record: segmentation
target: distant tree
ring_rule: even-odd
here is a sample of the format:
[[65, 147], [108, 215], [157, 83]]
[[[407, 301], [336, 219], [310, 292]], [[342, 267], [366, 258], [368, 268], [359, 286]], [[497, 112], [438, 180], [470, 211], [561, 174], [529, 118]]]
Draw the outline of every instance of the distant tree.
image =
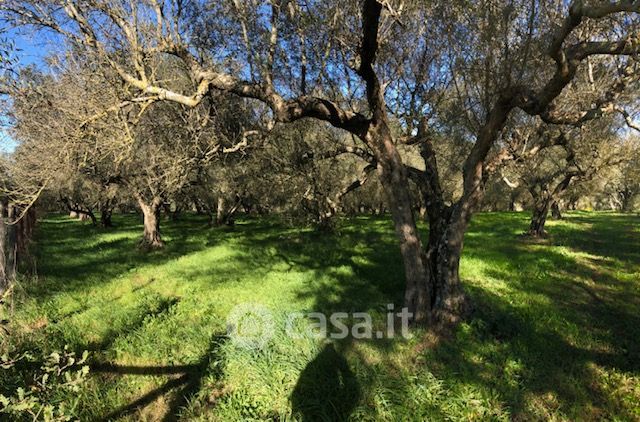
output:
[[[19, 144], [14, 155], [13, 171], [19, 181], [11, 195], [31, 201], [35, 200], [34, 192], [39, 193], [46, 189], [55, 191], [55, 195], [71, 211], [88, 216], [96, 223], [95, 210], [100, 210], [102, 224], [108, 226], [116, 188], [120, 196], [127, 195], [137, 203], [144, 215], [144, 231], [141, 245], [146, 248], [157, 248], [163, 245], [159, 230], [159, 212], [164, 202], [190, 185], [199, 169], [226, 151], [234, 150], [242, 131], [240, 119], [222, 121], [219, 117], [222, 101], [205, 101], [197, 107], [186, 107], [175, 103], [120, 102], [121, 87], [110, 73], [111, 69], [91, 65], [70, 55], [51, 68], [51, 75], [27, 69], [21, 76], [20, 84], [11, 90], [13, 127], [12, 132]], [[177, 84], [189, 82], [180, 76], [180, 70], [159, 62], [157, 73], [163, 72]], [[85, 98], [80, 107], [74, 102], [78, 98]], [[113, 103], [120, 104], [116, 109], [110, 109]]]
[[549, 212], [556, 218], [561, 218], [559, 203], [569, 188], [577, 184], [592, 181], [613, 167], [618, 166], [625, 161], [622, 143], [606, 119], [600, 119], [580, 128], [571, 130], [541, 126], [530, 132], [527, 138], [521, 141], [519, 146], [512, 144], [512, 148], [519, 148], [520, 157], [529, 156], [528, 160], [513, 160], [510, 170], [514, 177], [511, 181], [504, 175], [503, 180], [513, 188], [524, 187], [531, 194], [533, 211], [528, 234], [537, 237], [546, 235], [545, 226]]
[[632, 136], [625, 140], [622, 146], [621, 157], [625, 159], [620, 165], [615, 167], [606, 175], [606, 179], [602, 190], [611, 200], [612, 209], [618, 209], [624, 212], [630, 212], [636, 209], [637, 200], [640, 195], [640, 138]]
[[254, 180], [249, 191], [260, 192], [264, 203], [299, 221], [312, 224], [321, 230], [329, 230], [333, 228], [334, 217], [342, 212], [345, 200], [350, 194], [364, 186], [375, 168], [371, 163], [373, 159], [369, 152], [354, 142], [342, 138], [345, 134], [315, 121], [302, 121], [290, 125], [277, 127], [265, 140], [263, 148], [251, 156], [251, 163], [259, 168], [259, 173], [266, 177], [262, 180]]

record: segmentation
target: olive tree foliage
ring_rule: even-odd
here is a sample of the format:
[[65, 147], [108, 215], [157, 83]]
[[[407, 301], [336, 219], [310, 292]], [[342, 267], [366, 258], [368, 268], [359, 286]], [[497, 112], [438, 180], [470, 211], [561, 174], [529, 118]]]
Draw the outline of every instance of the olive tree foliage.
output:
[[[505, 185], [513, 188], [510, 195], [511, 203], [522, 187], [531, 194], [533, 214], [528, 234], [539, 237], [545, 234], [544, 229], [548, 211], [556, 218], [561, 218], [560, 202], [571, 186], [605, 176], [612, 168], [621, 165], [625, 161], [620, 126], [624, 126], [633, 131], [638, 131], [633, 115], [639, 101], [634, 94], [640, 86], [636, 62], [603, 60], [601, 56], [588, 59], [586, 66], [575, 75], [573, 83], [566, 87], [554, 104], [554, 116], [546, 116], [540, 122], [525, 115], [515, 115], [513, 124], [503, 131], [497, 143], [499, 148], [489, 161], [489, 173], [499, 171]], [[516, 183], [510, 182], [504, 175], [504, 166], [516, 167]]]
[[274, 129], [266, 139], [262, 147], [249, 158], [248, 165], [252, 172], [262, 175], [259, 179], [250, 175], [246, 179], [250, 185], [246, 187], [247, 191], [262, 198], [261, 202], [264, 210], [283, 214], [295, 222], [312, 224], [321, 230], [332, 230], [335, 215], [343, 212], [353, 194], [369, 183], [375, 168], [371, 163], [374, 158], [352, 139], [345, 139], [345, 134], [332, 128], [307, 120]]
[[6, 28], [0, 26], [0, 96], [3, 96], [7, 94], [7, 80], [14, 71], [16, 57], [15, 52], [16, 49], [15, 44], [11, 39]]
[[[118, 197], [135, 201], [144, 216], [143, 247], [162, 247], [158, 218], [161, 206], [192, 184], [197, 183], [197, 174], [223, 153], [238, 149], [244, 123], [242, 102], [235, 99], [228, 101], [222, 98], [204, 101], [196, 108], [172, 103], [128, 102], [122, 99], [122, 87], [110, 68], [85, 62], [70, 53], [47, 73], [25, 71], [20, 79], [21, 84], [12, 90], [14, 133], [19, 145], [14, 155], [14, 170], [19, 178], [20, 193], [26, 197], [47, 188], [72, 211], [87, 215], [95, 220], [93, 210], [100, 209], [102, 222], [108, 226], [111, 212]], [[154, 64], [155, 73], [176, 86], [190, 82], [173, 63], [161, 60]], [[116, 103], [121, 105], [116, 109], [110, 109]]]
[[[576, 183], [572, 182], [557, 202], [560, 212], [564, 209], [570, 210], [585, 209], [612, 210], [626, 212], [637, 210], [637, 202], [640, 191], [639, 165], [640, 139], [636, 134], [626, 132], [617, 135], [615, 142], [601, 144], [602, 152], [597, 153], [597, 161], [601, 161], [603, 156], [612, 155], [611, 147], [615, 148], [617, 157], [612, 161], [612, 165], [602, 167], [590, 178], [577, 178]], [[556, 212], [555, 218], [560, 217]], [[554, 212], [552, 207], [552, 217]]]
[[[69, 59], [67, 66], [74, 66], [73, 72], [58, 71], [50, 73], [44, 73], [30, 68], [21, 70], [10, 90], [11, 106], [9, 110], [12, 137], [19, 143], [12, 156], [10, 169], [14, 182], [6, 194], [26, 205], [32, 204], [40, 195], [50, 208], [52, 204], [64, 205], [70, 212], [96, 221], [95, 213], [100, 211], [102, 224], [109, 225], [111, 206], [116, 197], [116, 191], [112, 183], [117, 174], [112, 158], [117, 146], [98, 142], [98, 128], [89, 129], [83, 125], [87, 116], [98, 112], [109, 98], [105, 90], [99, 89], [99, 85], [92, 82], [94, 69], [81, 69]], [[92, 85], [92, 95], [87, 95], [86, 87]], [[79, 97], [85, 99], [80, 103], [72, 99]]]
[[251, 133], [251, 141], [241, 140], [242, 149], [200, 169], [197, 183], [193, 183], [182, 194], [174, 209], [194, 208], [197, 212], [210, 215], [210, 225], [232, 225], [235, 212], [242, 211], [248, 215], [276, 214], [293, 224], [308, 224], [322, 230], [334, 228], [334, 217], [341, 213], [357, 212], [361, 209], [369, 211], [386, 209], [377, 185], [367, 193], [363, 193], [363, 188], [376, 184], [370, 154], [352, 139], [344, 139], [344, 133], [311, 120], [307, 120], [288, 125], [279, 125], [262, 134]]
[[[374, 1], [223, 1], [209, 2], [110, 0], [5, 0], [0, 7], [9, 23], [57, 32], [93, 60], [110, 65], [126, 88], [129, 102], [172, 102], [196, 108], [215, 90], [256, 100], [268, 108], [273, 121], [286, 124], [305, 118], [319, 119], [355, 137], [372, 157], [397, 233], [406, 277], [405, 304], [418, 322], [455, 320], [466, 307], [458, 272], [464, 234], [473, 213], [481, 206], [490, 153], [515, 114], [525, 113], [551, 123], [569, 124], [615, 109], [616, 97], [608, 92], [586, 110], [566, 110], [561, 106], [563, 92], [592, 57], [608, 56], [630, 75], [635, 72], [634, 59], [638, 52], [638, 1], [486, 1], [476, 2]], [[454, 134], [470, 144], [462, 166], [461, 193], [449, 204], [444, 199], [440, 169], [435, 152], [434, 139], [445, 139]], [[181, 62], [194, 84], [189, 89], [172, 87], [150, 70], [149, 62], [168, 55]], [[429, 237], [423, 241], [416, 227], [408, 178], [415, 180], [423, 196], [430, 226]], [[422, 158], [421, 167], [406, 166], [398, 145], [415, 145]]]
[[610, 169], [617, 167], [626, 160], [624, 153], [626, 143], [621, 140], [611, 124], [611, 119], [598, 119], [580, 127], [570, 129], [554, 126], [543, 125], [529, 128], [528, 133], [524, 134], [525, 128], [518, 131], [523, 138], [518, 146], [512, 146], [520, 149], [519, 154], [526, 155], [536, 148], [540, 151], [527, 160], [516, 160], [501, 171], [503, 181], [512, 188], [525, 188], [531, 196], [532, 216], [528, 234], [532, 236], [542, 236], [546, 235], [545, 224], [550, 210], [555, 218], [562, 218], [559, 204], [568, 192], [570, 187], [592, 181], [606, 175]]
[[612, 208], [625, 212], [630, 212], [639, 208], [638, 200], [640, 197], [640, 138], [637, 136], [631, 136], [623, 142], [621, 155], [625, 160], [618, 166], [612, 167], [601, 182], [599, 191], [602, 192], [603, 198], [600, 200]]
[[18, 145], [11, 158], [12, 165], [10, 171], [13, 182], [6, 193], [16, 202], [26, 206], [34, 202], [37, 195], [33, 194], [43, 192], [49, 182], [66, 174], [64, 164], [72, 159], [74, 136], [58, 137], [60, 133], [72, 134], [76, 128], [69, 112], [73, 109], [65, 110], [54, 106], [53, 97], [45, 87], [55, 83], [52, 79], [32, 69], [25, 69], [11, 91], [11, 106], [9, 113], [11, 121], [11, 135]]
[[[84, 218], [90, 218], [96, 224], [96, 213], [100, 210], [102, 223], [109, 225], [110, 204], [115, 198], [114, 187], [110, 185], [116, 174], [111, 163], [112, 154], [118, 147], [100, 143], [97, 136], [98, 128], [83, 126], [86, 118], [100, 110], [105, 101], [109, 101], [108, 91], [95, 82], [95, 69], [83, 69], [68, 56], [66, 63], [71, 72], [52, 64], [56, 69], [49, 74], [30, 68], [22, 69], [10, 89], [11, 106], [8, 113], [11, 119], [11, 135], [19, 143], [12, 157], [11, 170], [16, 181], [8, 194], [26, 205], [33, 203], [41, 192], [49, 208], [52, 204], [63, 205], [71, 213]], [[92, 86], [92, 96], [87, 95], [87, 86]], [[85, 99], [80, 103], [72, 100], [79, 97]]]

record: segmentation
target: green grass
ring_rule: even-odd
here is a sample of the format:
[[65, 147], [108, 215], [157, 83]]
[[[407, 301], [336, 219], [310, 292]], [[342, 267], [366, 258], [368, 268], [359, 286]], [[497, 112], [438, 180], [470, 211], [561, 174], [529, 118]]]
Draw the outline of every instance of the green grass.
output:
[[[167, 249], [146, 254], [135, 249], [142, 228], [134, 216], [114, 216], [115, 229], [105, 230], [59, 216], [42, 220], [35, 244], [38, 278], [23, 282], [10, 327], [9, 348], [50, 351], [68, 345], [73, 351], [91, 350], [92, 367], [90, 383], [80, 396], [79, 419], [170, 420], [177, 416], [192, 420], [488, 420], [640, 420], [640, 217], [628, 215], [574, 212], [561, 221], [549, 222], [550, 239], [535, 242], [519, 236], [527, 227], [527, 213], [494, 213], [477, 215], [467, 235], [461, 268], [462, 279], [474, 305], [473, 316], [447, 337], [436, 342], [428, 333], [416, 332], [412, 339], [328, 342], [312, 338], [290, 339], [283, 332], [284, 315], [291, 311], [368, 311], [382, 319], [385, 303], [401, 303], [403, 279], [398, 250], [389, 219], [361, 218], [342, 221], [336, 235], [320, 235], [310, 230], [290, 229], [274, 221], [241, 220], [234, 229], [207, 229], [205, 221], [192, 216], [176, 223], [162, 222]], [[235, 305], [258, 301], [273, 311], [277, 322], [276, 334], [264, 349], [244, 350], [226, 339], [226, 316]], [[0, 392], [12, 386], [0, 384]]]

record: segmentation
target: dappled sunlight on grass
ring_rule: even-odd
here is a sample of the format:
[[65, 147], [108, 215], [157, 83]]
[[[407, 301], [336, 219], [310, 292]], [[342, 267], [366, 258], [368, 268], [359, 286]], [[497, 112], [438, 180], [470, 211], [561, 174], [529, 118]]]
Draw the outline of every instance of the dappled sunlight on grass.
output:
[[[460, 273], [474, 306], [473, 315], [446, 338], [431, 339], [432, 333], [416, 329], [411, 340], [326, 341], [312, 337], [290, 339], [283, 330], [288, 311], [369, 311], [378, 325], [384, 322], [386, 303], [401, 305], [404, 279], [398, 249], [389, 218], [363, 217], [341, 220], [335, 234], [322, 235], [312, 230], [286, 227], [275, 220], [240, 220], [234, 228], [208, 229], [204, 218], [189, 216], [178, 222], [161, 222], [167, 249], [146, 254], [135, 248], [142, 229], [136, 216], [114, 216], [115, 228], [108, 231], [62, 217], [49, 217], [40, 224], [37, 240], [38, 279], [23, 282], [11, 325], [11, 348], [52, 350], [67, 344], [74, 350], [92, 350], [92, 391], [81, 396], [84, 419], [94, 419], [98, 415], [134, 420], [159, 419], [176, 413], [191, 419], [235, 420], [262, 419], [334, 420], [349, 417], [354, 420], [383, 420], [640, 419], [640, 344], [640, 217], [630, 215], [576, 212], [549, 224], [550, 237], [536, 242], [521, 236], [529, 224], [527, 213], [494, 213], [478, 215], [466, 237]], [[273, 312], [277, 330], [264, 350], [244, 350], [225, 339], [227, 313], [237, 304], [261, 302]]]

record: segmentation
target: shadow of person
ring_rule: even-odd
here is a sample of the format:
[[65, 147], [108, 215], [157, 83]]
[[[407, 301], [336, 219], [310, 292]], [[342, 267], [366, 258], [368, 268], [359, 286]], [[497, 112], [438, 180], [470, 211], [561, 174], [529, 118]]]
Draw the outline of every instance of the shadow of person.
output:
[[299, 421], [346, 421], [361, 397], [360, 387], [346, 360], [335, 348], [333, 344], [327, 344], [323, 349], [306, 367], [302, 372], [292, 393], [291, 398], [293, 414]]

